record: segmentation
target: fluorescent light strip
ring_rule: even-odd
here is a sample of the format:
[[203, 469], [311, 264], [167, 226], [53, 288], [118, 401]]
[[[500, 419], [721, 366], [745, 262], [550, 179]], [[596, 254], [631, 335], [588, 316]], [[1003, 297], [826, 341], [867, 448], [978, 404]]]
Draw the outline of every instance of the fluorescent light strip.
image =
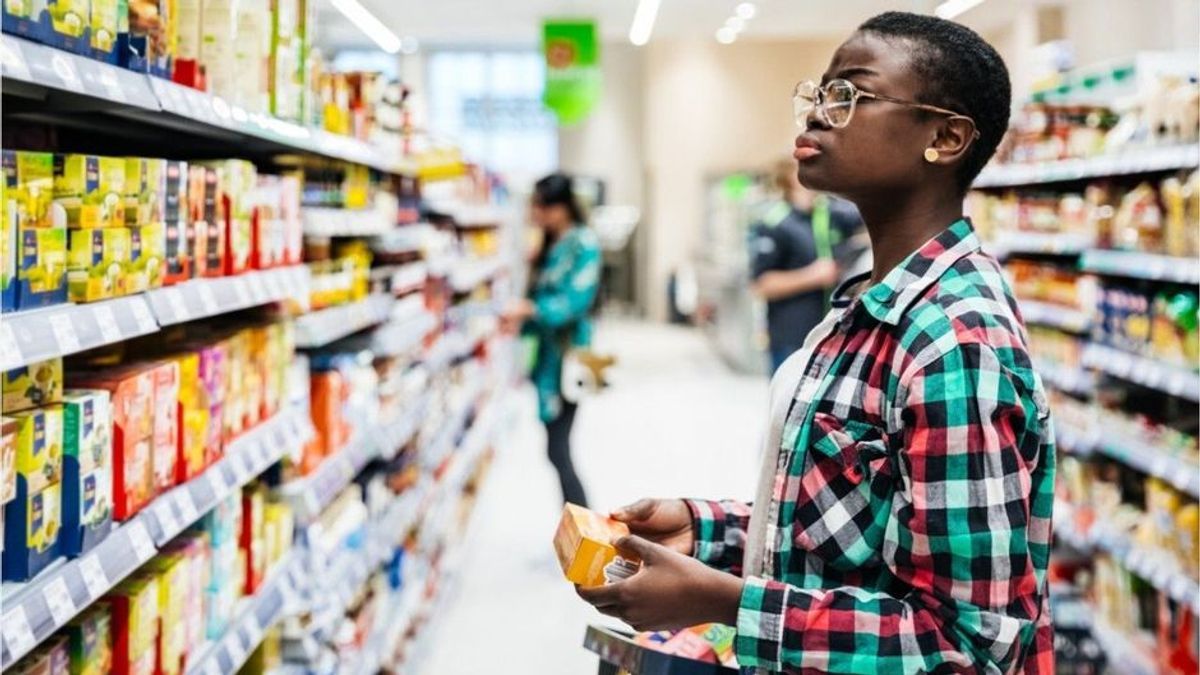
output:
[[630, 41], [637, 46], [644, 46], [650, 39], [660, 4], [660, 0], [640, 0], [635, 12], [629, 35]]
[[391, 55], [400, 51], [402, 44], [401, 39], [385, 25], [369, 10], [356, 0], [331, 0], [331, 4], [383, 50]]
[[935, 10], [935, 15], [943, 19], [950, 20], [968, 11], [981, 4], [985, 0], [947, 0], [937, 6]]

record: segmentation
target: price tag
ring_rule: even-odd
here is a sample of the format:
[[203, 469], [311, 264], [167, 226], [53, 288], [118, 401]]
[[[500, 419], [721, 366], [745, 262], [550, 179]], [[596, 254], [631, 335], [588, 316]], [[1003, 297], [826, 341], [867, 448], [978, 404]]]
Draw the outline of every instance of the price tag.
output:
[[154, 332], [159, 328], [151, 313], [147, 304], [139, 299], [137, 299], [130, 304], [139, 333], [147, 333]]
[[222, 670], [217, 658], [217, 654], [214, 652], [206, 663], [204, 670], [205, 675], [223, 675]]
[[253, 474], [253, 465], [248, 453], [244, 452], [236, 457], [233, 462], [234, 472], [236, 477], [235, 484], [243, 484], [249, 481]]
[[0, 322], [0, 369], [7, 370], [16, 366], [22, 359], [22, 355], [10, 323]]
[[23, 80], [31, 80], [31, 75], [29, 67], [19, 45], [6, 38], [0, 41], [0, 68], [5, 76]]
[[80, 560], [79, 568], [90, 599], [95, 600], [107, 592], [111, 585], [96, 555], [88, 555]]
[[80, 93], [85, 93], [83, 82], [80, 78], [74, 62], [75, 57], [69, 55], [65, 52], [52, 49], [51, 64], [52, 69], [58, 77], [63, 88]]
[[261, 641], [263, 637], [263, 630], [257, 621], [250, 621], [245, 626], [247, 642], [250, 646], [257, 646]]
[[148, 533], [144, 522], [138, 520], [131, 523], [127, 528], [127, 535], [138, 560], [144, 562], [152, 558], [156, 555], [157, 551]]
[[235, 665], [241, 665], [246, 656], [246, 650], [237, 631], [233, 631], [228, 639], [224, 641], [224, 645], [228, 654]]
[[43, 590], [43, 597], [47, 604], [51, 616], [56, 626], [62, 626], [75, 616], [78, 610], [70, 594], [65, 578], [60, 575], [47, 584]]
[[178, 288], [168, 288], [161, 291], [171, 309], [172, 315], [176, 323], [188, 321], [191, 317], [182, 291]]
[[127, 97], [119, 78], [116, 69], [110, 66], [106, 67], [101, 65], [97, 65], [94, 78], [100, 85], [109, 98], [115, 101], [122, 102], [127, 102]]
[[121, 341], [123, 337], [114, 313], [111, 307], [105, 304], [98, 304], [93, 309], [94, 317], [99, 327], [101, 335], [105, 343], [109, 344]]
[[282, 298], [284, 295], [278, 276], [274, 273], [270, 273], [265, 276], [264, 283], [269, 299], [274, 300]]
[[177, 492], [176, 497], [176, 503], [179, 507], [182, 521], [189, 524], [196, 522], [199, 518], [199, 514], [189, 490], [185, 487]]
[[10, 656], [18, 657], [30, 651], [36, 646], [37, 642], [28, 622], [23, 606], [17, 606], [5, 614], [2, 621], [3, 639], [8, 648]]
[[206, 315], [211, 316], [220, 312], [216, 297], [211, 284], [204, 283], [197, 288], [202, 306]]
[[246, 279], [238, 278], [233, 281], [233, 288], [238, 302], [239, 308], [243, 308], [251, 306], [254, 304], [250, 294]]
[[160, 505], [156, 508], [155, 513], [157, 519], [167, 538], [171, 537], [181, 529], [179, 522], [175, 515], [174, 511], [169, 500], [163, 500]]
[[80, 342], [73, 323], [69, 315], [65, 313], [57, 313], [49, 316], [49, 321], [57, 344], [62, 354], [70, 354], [83, 350]]
[[228, 486], [219, 466], [211, 469], [206, 473], [207, 479], [210, 484], [212, 490], [218, 499], [224, 498], [228, 490]]

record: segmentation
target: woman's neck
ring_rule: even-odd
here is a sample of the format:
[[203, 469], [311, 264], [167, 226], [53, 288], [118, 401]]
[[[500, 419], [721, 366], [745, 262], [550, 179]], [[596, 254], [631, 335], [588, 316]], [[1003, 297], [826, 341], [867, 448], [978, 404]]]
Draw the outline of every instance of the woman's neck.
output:
[[562, 223], [547, 223], [545, 227], [547, 234], [550, 238], [557, 239], [570, 230], [573, 224], [569, 222], [564, 222]]
[[881, 282], [893, 269], [928, 241], [940, 233], [954, 222], [962, 218], [963, 209], [961, 196], [953, 193], [942, 195], [908, 193], [907, 197], [882, 199], [875, 203], [858, 204], [871, 241], [874, 261], [871, 279], [872, 284]]

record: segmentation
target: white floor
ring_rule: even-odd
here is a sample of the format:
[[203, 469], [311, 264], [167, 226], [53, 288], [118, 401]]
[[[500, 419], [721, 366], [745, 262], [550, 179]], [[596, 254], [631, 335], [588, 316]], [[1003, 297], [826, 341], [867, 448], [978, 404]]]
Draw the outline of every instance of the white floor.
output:
[[[610, 322], [601, 324], [596, 348], [617, 354], [621, 361], [611, 389], [580, 408], [573, 436], [573, 454], [594, 509], [608, 509], [644, 496], [748, 497], [753, 493], [766, 399], [766, 382], [762, 378], [737, 376], [724, 369], [701, 334], [690, 329], [638, 323]], [[545, 457], [544, 434], [535, 417], [528, 391], [526, 403], [493, 467], [478, 505], [459, 585], [425, 639], [432, 640], [427, 657], [420, 661], [419, 675], [458, 675], [540, 673], [557, 675], [596, 673], [596, 658], [580, 646], [588, 622], [609, 621], [580, 601], [557, 567], [550, 542], [560, 512], [560, 497], [553, 471]]]

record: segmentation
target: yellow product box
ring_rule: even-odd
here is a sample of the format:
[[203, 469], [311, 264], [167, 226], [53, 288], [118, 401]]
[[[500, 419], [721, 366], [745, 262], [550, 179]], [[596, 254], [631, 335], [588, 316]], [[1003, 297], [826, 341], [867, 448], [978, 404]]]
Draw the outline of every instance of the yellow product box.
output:
[[613, 542], [630, 533], [625, 524], [574, 504], [566, 503], [560, 522], [554, 537], [554, 547], [561, 566], [567, 579], [576, 584], [587, 587], [605, 584], [604, 568], [618, 555]]
[[119, 585], [105, 599], [111, 611], [113, 640], [113, 671], [130, 675], [152, 675], [155, 669], [158, 651], [157, 646], [159, 616], [158, 612], [160, 592], [157, 576], [150, 574], [139, 574]]
[[42, 406], [62, 402], [63, 398], [64, 368], [61, 356], [6, 371], [0, 374], [3, 394], [3, 409], [8, 415]]
[[125, 32], [128, 32], [126, 11], [128, 6], [124, 0], [90, 0], [90, 46], [93, 57], [99, 60], [115, 62], [117, 58], [117, 48], [118, 34], [121, 30], [121, 24], [125, 24]]
[[[43, 0], [48, 22], [43, 20], [43, 28], [45, 32], [41, 38], [42, 41], [64, 50], [83, 54], [87, 47], [83, 38], [89, 26], [89, 0]], [[40, 3], [34, 2], [35, 7]]]
[[16, 453], [18, 425], [17, 421], [8, 417], [0, 417], [0, 506], [10, 501], [15, 497], [16, 487]]
[[124, 198], [125, 224], [130, 227], [164, 223], [166, 219], [166, 201], [167, 159], [128, 157], [125, 161]]
[[9, 299], [17, 309], [27, 309], [66, 302], [66, 245], [65, 218], [60, 209], [52, 208], [54, 191], [54, 155], [47, 153], [12, 151], [4, 150], [3, 154], [6, 188], [8, 231], [5, 236], [16, 236], [14, 251], [16, 274], [16, 292], [9, 291]]
[[60, 154], [54, 156], [54, 199], [56, 204], [65, 214], [67, 227], [74, 229], [121, 227], [125, 226], [125, 162], [123, 158], [76, 154]]
[[54, 154], [48, 153], [3, 150], [3, 163], [10, 192], [7, 196], [9, 200], [15, 201], [16, 220], [19, 225], [29, 228], [50, 227], [57, 223], [52, 223], [51, 206], [54, 196]]
[[123, 295], [130, 263], [132, 242], [130, 232], [126, 227], [70, 230], [68, 285], [70, 299], [74, 302], [91, 302]]
[[30, 494], [40, 492], [50, 485], [59, 485], [62, 477], [63, 445], [64, 434], [63, 425], [63, 410], [61, 404], [12, 414], [17, 423], [16, 450], [16, 466], [18, 477], [25, 480], [25, 493]]
[[159, 636], [158, 640], [160, 669], [156, 670], [156, 675], [179, 675], [182, 671], [182, 666], [187, 648], [187, 622], [185, 614], [187, 601], [186, 595], [180, 590], [187, 588], [190, 566], [183, 554], [166, 554], [155, 558], [148, 566], [149, 573], [157, 577], [158, 590]]
[[264, 540], [266, 548], [265, 554], [268, 570], [273, 569], [290, 549], [294, 531], [294, 518], [292, 510], [286, 502], [270, 500], [265, 504], [264, 515]]
[[166, 227], [162, 222], [146, 225], [130, 227], [131, 247], [130, 262], [124, 288], [125, 295], [162, 287], [165, 273], [166, 255]]
[[18, 309], [28, 309], [64, 303], [67, 299], [67, 230], [56, 227], [29, 227], [22, 224], [19, 228], [19, 242], [16, 305]]
[[[16, 304], [17, 237], [17, 224], [15, 190], [9, 187], [8, 171], [0, 180], [0, 312], [15, 310]], [[15, 181], [15, 171], [13, 175]]]

